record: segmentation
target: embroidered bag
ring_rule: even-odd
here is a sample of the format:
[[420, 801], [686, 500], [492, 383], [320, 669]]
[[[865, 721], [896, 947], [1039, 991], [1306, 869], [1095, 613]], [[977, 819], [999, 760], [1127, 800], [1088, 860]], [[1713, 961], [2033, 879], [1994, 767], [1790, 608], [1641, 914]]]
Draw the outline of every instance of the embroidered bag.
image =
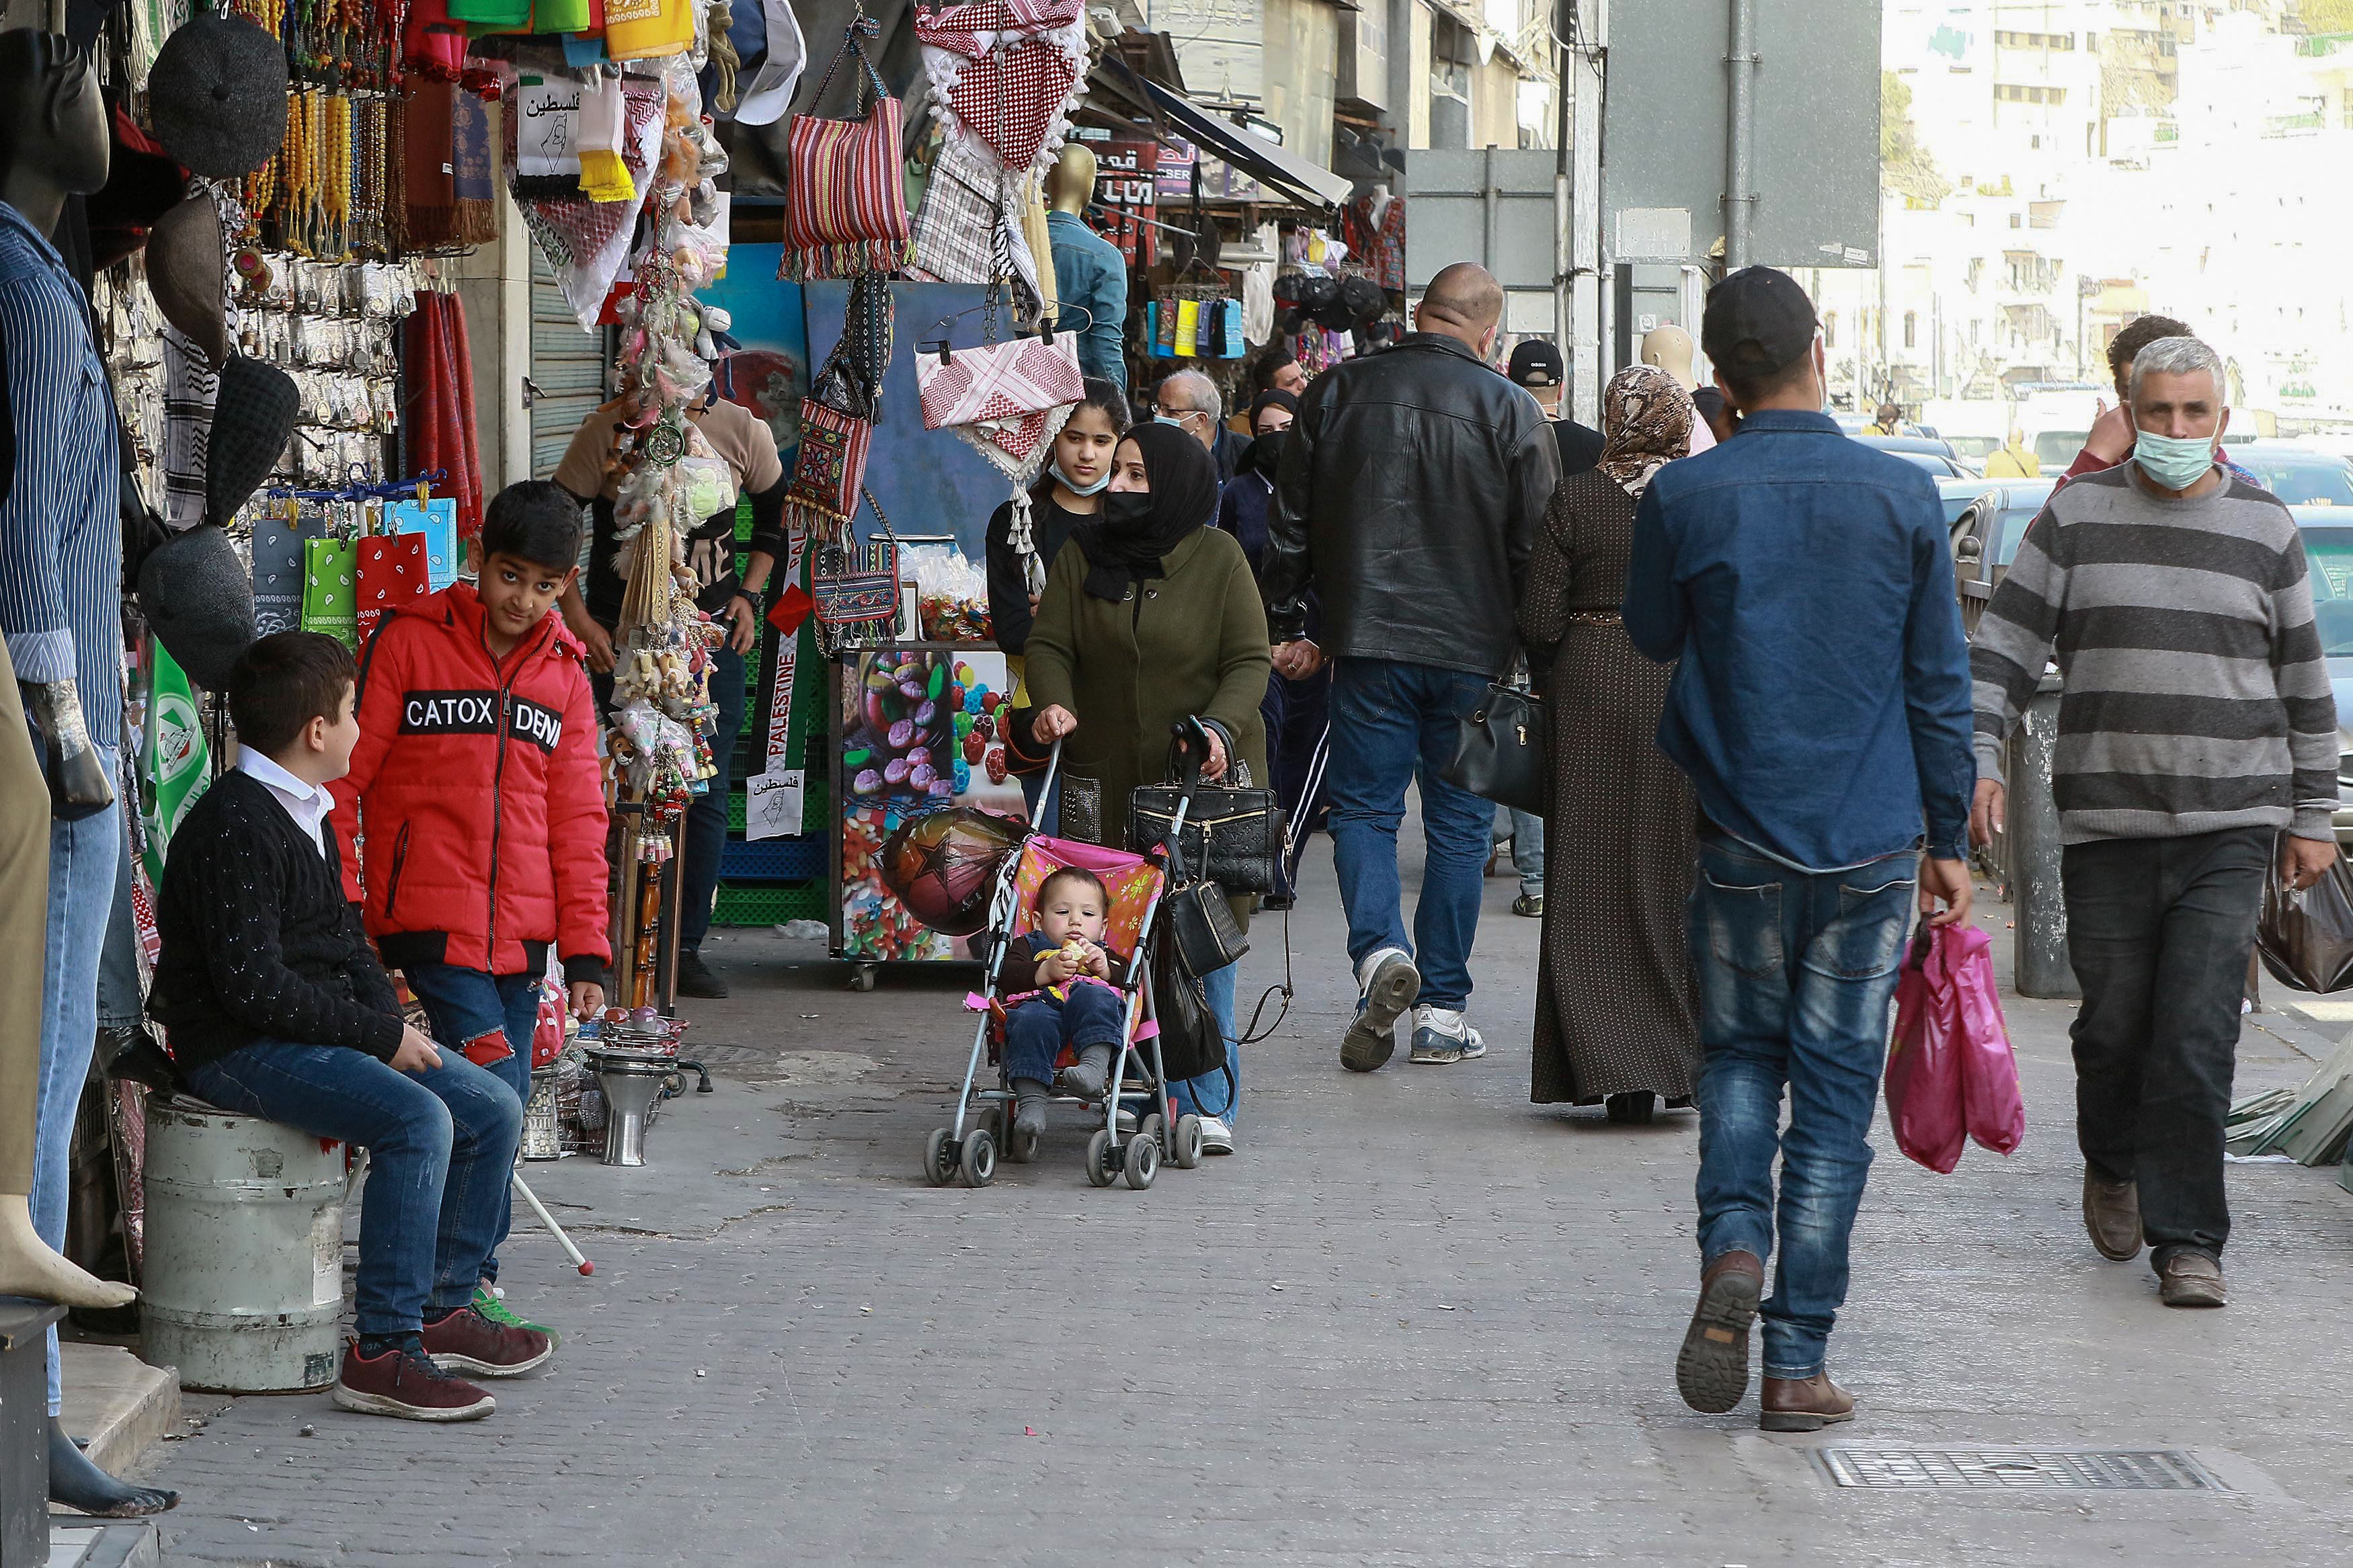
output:
[[877, 627], [886, 631], [895, 623], [901, 606], [897, 542], [886, 514], [861, 486], [861, 492], [881, 525], [881, 537], [859, 542], [851, 519], [844, 516], [810, 552], [810, 591], [821, 644], [831, 642], [830, 653], [844, 646], [841, 633]]
[[888, 93], [864, 50], [861, 37], [879, 33], [880, 23], [860, 14], [845, 31], [845, 39], [816, 96], [820, 100], [841, 60], [854, 55], [860, 73], [858, 118], [843, 121], [796, 114], [789, 128], [785, 254], [779, 275], [797, 280], [853, 276], [863, 272], [896, 270], [906, 259], [910, 230], [901, 172], [902, 104]]

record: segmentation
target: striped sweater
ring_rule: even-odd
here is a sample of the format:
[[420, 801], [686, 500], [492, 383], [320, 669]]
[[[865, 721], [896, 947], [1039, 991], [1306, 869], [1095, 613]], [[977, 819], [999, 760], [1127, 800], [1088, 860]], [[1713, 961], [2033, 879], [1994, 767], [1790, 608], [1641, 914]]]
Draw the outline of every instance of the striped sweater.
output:
[[2062, 486], [2029, 529], [1972, 641], [1974, 738], [1980, 778], [2000, 779], [2001, 745], [2031, 696], [2054, 646], [2063, 682], [2052, 779], [2064, 841], [2178, 837], [2245, 826], [2288, 827], [2296, 837], [2330, 840], [2337, 758], [2335, 706], [2314, 615], [2306, 559], [2293, 515], [2274, 496], [2229, 476], [2212, 493], [2179, 500], [2151, 495], [2126, 464]]

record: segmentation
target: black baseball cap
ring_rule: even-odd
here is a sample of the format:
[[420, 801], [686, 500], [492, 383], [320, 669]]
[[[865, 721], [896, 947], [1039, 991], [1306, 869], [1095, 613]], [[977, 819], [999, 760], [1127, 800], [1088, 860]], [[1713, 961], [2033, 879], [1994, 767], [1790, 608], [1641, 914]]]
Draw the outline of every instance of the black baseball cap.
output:
[[1752, 266], [1731, 273], [1709, 290], [1704, 314], [1702, 346], [1709, 360], [1730, 381], [1770, 374], [1789, 365], [1809, 349], [1819, 325], [1813, 305], [1802, 288], [1789, 274], [1770, 267]]
[[1516, 384], [1533, 387], [1550, 387], [1562, 384], [1565, 375], [1565, 362], [1558, 349], [1550, 340], [1531, 337], [1521, 342], [1513, 350], [1508, 362], [1507, 377]]

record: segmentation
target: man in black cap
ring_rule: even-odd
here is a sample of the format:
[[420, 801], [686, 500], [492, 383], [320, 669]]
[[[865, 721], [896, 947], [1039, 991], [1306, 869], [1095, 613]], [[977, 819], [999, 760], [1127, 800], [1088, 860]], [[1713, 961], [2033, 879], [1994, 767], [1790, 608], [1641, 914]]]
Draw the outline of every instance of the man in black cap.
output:
[[1562, 477], [1586, 472], [1596, 467], [1605, 443], [1602, 434], [1567, 416], [1562, 408], [1566, 374], [1565, 359], [1551, 341], [1532, 337], [1518, 343], [1512, 351], [1506, 373], [1509, 379], [1532, 394], [1552, 426], [1552, 433], [1558, 450]]
[[1939, 499], [1924, 471], [1844, 437], [1823, 408], [1823, 347], [1810, 300], [1787, 273], [1755, 266], [1731, 274], [1708, 294], [1702, 341], [1725, 395], [1742, 417], [1740, 438], [1658, 469], [1637, 512], [1622, 621], [1631, 641], [1654, 660], [1678, 660], [1658, 741], [1691, 780], [1701, 811], [1691, 958], [1702, 997], [1700, 1295], [1677, 1362], [1678, 1388], [1693, 1408], [1719, 1414], [1746, 1396], [1749, 1338], [1777, 1230], [1781, 1248], [1765, 1317], [1761, 1426], [1803, 1432], [1852, 1418], [1854, 1404], [1826, 1374], [1826, 1344], [1848, 1282], [1848, 1241], [1873, 1154], [1868, 1141], [1898, 963], [1914, 906], [1936, 926], [1964, 921], [1972, 895], [1964, 841], [1974, 774], [1968, 667]]
[[[1433, 275], [1416, 308], [1416, 330], [1390, 347], [1326, 370], [1307, 387], [1282, 453], [1261, 578], [1278, 671], [1293, 679], [1314, 673], [1325, 653], [1339, 658], [1329, 695], [1329, 822], [1360, 1006], [1339, 1053], [1349, 1071], [1375, 1071], [1393, 1055], [1397, 1020], [1412, 1008], [1411, 1061], [1441, 1066], [1483, 1056], [1483, 1039], [1466, 1019], [1470, 969], [1494, 807], [1440, 776], [1452, 754], [1460, 719], [1518, 657], [1515, 595], [1559, 473], [1556, 450], [1535, 400], [1495, 373], [1491, 358], [1504, 305], [1503, 287], [1482, 267], [1457, 262]], [[1409, 783], [1419, 781], [1426, 857], [1411, 934], [1403, 919], [1396, 847]], [[1321, 646], [1304, 639], [1305, 596], [1312, 586], [1321, 603]]]

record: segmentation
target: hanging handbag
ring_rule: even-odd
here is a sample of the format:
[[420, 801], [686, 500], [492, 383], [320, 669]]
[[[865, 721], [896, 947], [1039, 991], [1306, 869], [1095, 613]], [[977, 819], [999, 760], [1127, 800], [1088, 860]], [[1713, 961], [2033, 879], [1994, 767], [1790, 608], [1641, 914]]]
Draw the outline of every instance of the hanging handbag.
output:
[[897, 542], [887, 517], [868, 490], [864, 499], [881, 524], [881, 537], [858, 542], [851, 519], [843, 518], [831, 536], [815, 544], [810, 555], [810, 594], [821, 641], [830, 641], [838, 651], [844, 632], [869, 630], [878, 625], [887, 630], [898, 618], [900, 597]]
[[356, 652], [356, 551], [351, 540], [332, 537], [308, 540], [305, 544], [306, 578], [301, 615], [301, 629], [331, 635]]
[[[1234, 893], [1272, 893], [1285, 835], [1285, 816], [1275, 790], [1250, 787], [1247, 765], [1236, 756], [1230, 737], [1219, 726], [1229, 761], [1229, 784], [1202, 784], [1195, 763], [1189, 781], [1139, 786], [1130, 793], [1126, 837], [1130, 850], [1142, 853], [1165, 841], [1180, 804], [1188, 803], [1179, 847], [1186, 863], [1195, 873]], [[1183, 779], [1184, 765], [1172, 745], [1171, 779]]]
[[[1208, 839], [1192, 838], [1197, 853], [1188, 859], [1186, 846], [1192, 826], [1189, 816], [1199, 794], [1199, 759], [1194, 751], [1208, 752], [1207, 733], [1202, 721], [1179, 721], [1171, 748], [1172, 770], [1184, 779], [1177, 802], [1187, 820], [1178, 827], [1176, 808], [1159, 824], [1158, 836], [1148, 842], [1137, 842], [1134, 795], [1144, 790], [1132, 791], [1130, 812], [1131, 847], [1139, 852], [1158, 852], [1168, 868], [1168, 889], [1161, 902], [1161, 922], [1180, 969], [1196, 981], [1232, 963], [1248, 952], [1248, 942], [1231, 911], [1227, 889], [1205, 874], [1198, 850]], [[1219, 734], [1231, 756], [1231, 743], [1220, 726]]]
[[1226, 1050], [1220, 1025], [1208, 1004], [1201, 982], [1184, 971], [1174, 942], [1158, 942], [1150, 965], [1150, 994], [1163, 1074], [1171, 1084], [1218, 1071], [1226, 1064]]
[[416, 531], [364, 536], [356, 544], [356, 604], [354, 625], [356, 641], [364, 647], [383, 617], [403, 604], [426, 596], [429, 591], [427, 535]]
[[789, 127], [785, 250], [780, 276], [801, 281], [898, 269], [908, 258], [910, 227], [901, 173], [902, 104], [888, 92], [866, 53], [861, 38], [880, 34], [880, 23], [860, 14], [845, 29], [844, 41], [812, 101], [820, 101], [843, 59], [854, 57], [859, 73], [857, 118], [839, 121], [808, 114], [795, 115]]
[[1529, 814], [1541, 815], [1546, 808], [1547, 787], [1548, 722], [1544, 700], [1531, 692], [1493, 682], [1477, 706], [1460, 720], [1456, 752], [1440, 773], [1445, 782], [1473, 795]]

